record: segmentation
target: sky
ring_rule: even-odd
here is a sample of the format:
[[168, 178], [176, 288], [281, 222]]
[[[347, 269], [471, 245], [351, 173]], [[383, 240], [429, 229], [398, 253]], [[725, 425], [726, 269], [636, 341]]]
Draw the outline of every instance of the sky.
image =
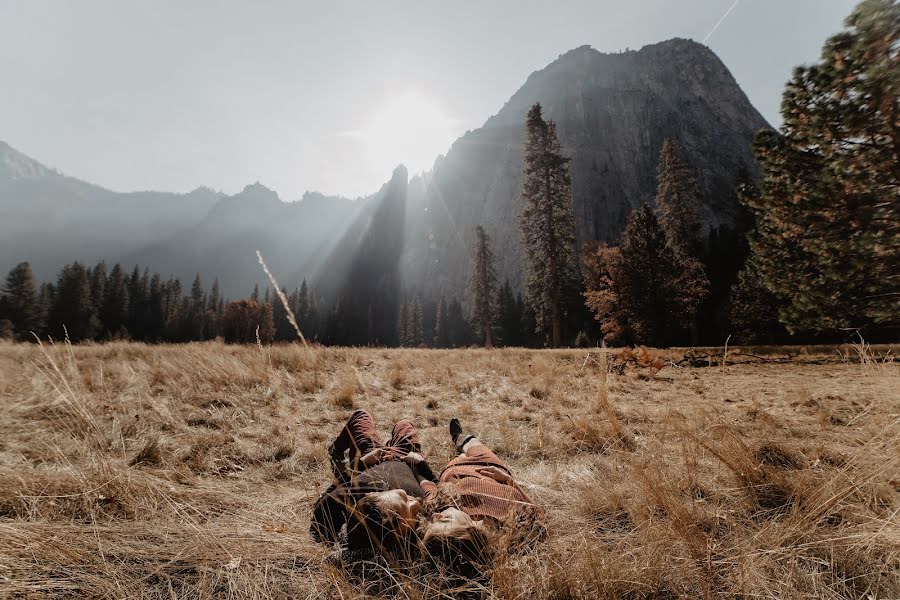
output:
[[533, 73], [568, 50], [586, 44], [608, 53], [679, 37], [703, 41], [718, 54], [758, 110], [776, 127], [782, 90], [795, 65], [816, 61], [825, 38], [839, 30], [856, 2], [845, 0], [566, 0], [342, 1], [155, 0], [146, 3], [109, 0], [0, 0], [0, 139], [50, 167], [118, 191], [155, 190], [185, 192], [203, 185], [232, 194], [257, 181], [277, 191], [283, 200], [296, 200], [307, 190], [356, 197], [377, 191], [401, 162], [413, 173], [427, 170], [458, 136], [483, 124]]

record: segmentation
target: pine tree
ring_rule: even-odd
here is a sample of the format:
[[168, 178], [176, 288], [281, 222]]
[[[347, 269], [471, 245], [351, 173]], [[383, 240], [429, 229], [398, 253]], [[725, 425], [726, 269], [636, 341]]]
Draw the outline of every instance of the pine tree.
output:
[[407, 312], [407, 324], [406, 331], [408, 339], [408, 345], [412, 347], [418, 347], [424, 344], [424, 335], [423, 312], [419, 296], [415, 295], [409, 305]]
[[834, 332], [842, 329], [896, 326], [900, 320], [900, 280], [895, 273], [900, 260], [900, 202], [900, 110], [898, 82], [897, 48], [900, 43], [900, 4], [892, 0], [863, 0], [846, 20], [846, 29], [826, 41], [818, 64], [797, 68], [785, 89], [782, 104], [782, 133], [766, 132], [759, 134], [754, 146], [764, 174], [760, 191], [745, 198], [756, 215], [756, 230], [751, 237], [751, 248], [762, 284], [784, 303], [779, 312], [780, 321], [792, 332]]
[[522, 194], [524, 205], [520, 220], [527, 262], [526, 301], [533, 310], [538, 329], [550, 331], [552, 347], [560, 347], [562, 336], [563, 306], [562, 296], [568, 281], [574, 277], [575, 222], [570, 178], [568, 168], [569, 159], [563, 156], [556, 134], [555, 122], [543, 120], [540, 104], [534, 104], [527, 114], [527, 137], [525, 147], [524, 182]]
[[51, 312], [55, 301], [56, 289], [52, 283], [46, 282], [41, 284], [39, 295], [39, 310], [41, 318], [41, 325], [40, 330], [36, 332], [42, 337], [48, 334], [48, 325]]
[[100, 318], [105, 335], [111, 338], [115, 338], [127, 333], [125, 325], [128, 318], [129, 299], [125, 274], [121, 264], [117, 263], [110, 272], [106, 282], [105, 290]]
[[505, 346], [521, 346], [522, 342], [521, 329], [522, 325], [521, 321], [522, 317], [520, 308], [513, 293], [508, 279], [507, 278], [498, 293], [498, 319], [500, 334], [500, 342]]
[[219, 279], [215, 278], [211, 287], [208, 299], [205, 319], [206, 323], [205, 339], [214, 339], [220, 335], [220, 321], [222, 314], [223, 300], [220, 289]]
[[94, 305], [94, 309], [101, 322], [106, 294], [106, 287], [108, 276], [107, 268], [105, 261], [101, 260], [89, 271], [88, 276], [90, 280], [91, 296]]
[[679, 144], [675, 139], [669, 138], [664, 141], [660, 155], [657, 173], [657, 183], [656, 204], [659, 223], [665, 233], [669, 244], [672, 249], [695, 257], [698, 252], [698, 244], [701, 225], [700, 208], [697, 184], [691, 169], [683, 157]]
[[473, 250], [473, 264], [470, 279], [470, 286], [473, 302], [473, 328], [481, 342], [488, 348], [493, 347], [493, 333], [498, 315], [497, 300], [497, 277], [490, 239], [481, 225], [476, 225], [475, 230], [475, 236]]
[[765, 287], [755, 260], [751, 257], [745, 264], [731, 290], [729, 301], [729, 319], [736, 342], [746, 344], [756, 343], [773, 344], [785, 336], [785, 332], [778, 319], [779, 308], [783, 303]]
[[259, 288], [258, 284], [255, 284], [252, 292], [250, 296], [250, 300], [257, 302], [259, 301], [260, 291], [259, 293]]
[[129, 307], [126, 328], [133, 339], [143, 340], [146, 335], [145, 326], [149, 289], [149, 273], [147, 269], [142, 273], [136, 264], [127, 282]]
[[74, 342], [93, 339], [101, 326], [91, 296], [91, 282], [89, 278], [89, 271], [77, 261], [64, 267], [59, 275], [56, 295], [47, 329], [49, 334], [57, 339], [61, 338], [67, 333], [70, 340]]
[[467, 320], [464, 316], [462, 306], [458, 298], [453, 297], [447, 307], [448, 317], [448, 334], [450, 347], [465, 347], [470, 344], [471, 334]]
[[164, 287], [159, 273], [154, 273], [150, 280], [148, 297], [147, 322], [144, 339], [154, 342], [160, 341], [163, 338], [166, 320], [165, 293]]
[[187, 330], [185, 334], [186, 341], [197, 341], [205, 339], [206, 335], [206, 312], [207, 300], [200, 275], [197, 273], [191, 287], [190, 298], [186, 311], [186, 326]]
[[[681, 330], [691, 324], [700, 300], [695, 290], [703, 287], [705, 276], [696, 259], [679, 255], [670, 246], [666, 235], [651, 209], [645, 205], [631, 213], [617, 248], [610, 248], [602, 244], [586, 249], [583, 262], [586, 287], [586, 303], [601, 324], [601, 332], [606, 340], [658, 345], [667, 345], [676, 340]], [[686, 268], [685, 263], [691, 261], [694, 267]]]
[[397, 337], [399, 346], [403, 347], [409, 345], [409, 334], [408, 330], [409, 316], [409, 311], [408, 302], [405, 300], [401, 302], [399, 314], [397, 322], [398, 324], [398, 328]]
[[447, 304], [444, 296], [442, 294], [437, 305], [435, 320], [435, 332], [433, 342], [434, 347], [439, 348], [447, 348], [450, 344], [448, 326], [448, 317]]
[[13, 334], [16, 339], [23, 340], [33, 339], [32, 332], [39, 334], [42, 328], [42, 311], [38, 291], [29, 262], [22, 262], [15, 266], [7, 275], [4, 286], [0, 292], [0, 302], [2, 302], [2, 311], [0, 318], [10, 320], [13, 330]]
[[690, 309], [692, 313], [681, 315], [691, 332], [691, 342], [697, 344], [699, 335], [695, 317], [697, 310], [709, 291], [709, 282], [700, 258], [701, 247], [699, 237], [701, 226], [700, 206], [697, 185], [690, 167], [683, 157], [678, 143], [673, 139], [665, 139], [659, 158], [656, 201], [659, 223], [666, 237], [672, 260], [676, 271], [673, 275], [691, 283], [691, 288], [678, 291], [685, 301], [691, 295], [691, 301], [683, 304], [683, 308]]

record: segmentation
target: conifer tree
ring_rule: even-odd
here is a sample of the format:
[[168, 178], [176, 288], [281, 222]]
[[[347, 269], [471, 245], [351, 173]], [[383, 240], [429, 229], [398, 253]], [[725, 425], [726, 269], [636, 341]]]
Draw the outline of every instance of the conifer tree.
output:
[[250, 300], [257, 302], [259, 301], [260, 293], [258, 284], [255, 284], [252, 292], [250, 296]]
[[667, 346], [677, 339], [680, 331], [691, 324], [700, 300], [695, 290], [703, 286], [702, 269], [683, 269], [684, 256], [679, 257], [669, 244], [667, 237], [651, 209], [645, 205], [631, 213], [618, 248], [609, 248], [602, 244], [586, 249], [583, 262], [586, 287], [585, 297], [587, 304], [601, 324], [601, 332], [606, 340]]
[[41, 334], [43, 315], [37, 288], [30, 264], [25, 261], [15, 266], [7, 275], [4, 286], [0, 292], [0, 302], [2, 306], [0, 313], [0, 319], [8, 319], [11, 323], [15, 339], [23, 340], [33, 339], [32, 332]]
[[792, 332], [835, 332], [843, 329], [897, 326], [900, 321], [900, 280], [895, 273], [900, 260], [900, 202], [900, 129], [897, 124], [900, 119], [897, 48], [900, 43], [900, 4], [890, 0], [863, 0], [845, 21], [846, 29], [826, 41], [818, 64], [796, 68], [782, 99], [782, 133], [760, 132], [754, 145], [764, 175], [759, 193], [744, 197], [756, 216], [756, 231], [750, 236], [751, 249], [761, 282], [781, 303], [779, 319]]
[[464, 347], [469, 345], [471, 337], [468, 322], [465, 318], [461, 304], [458, 298], [453, 297], [447, 307], [448, 317], [448, 334], [450, 347]]
[[[684, 301], [681, 308], [693, 310], [690, 314], [684, 314], [680, 320], [690, 328], [692, 344], [698, 343], [698, 330], [696, 324], [696, 312], [709, 291], [709, 282], [700, 258], [701, 245], [699, 238], [701, 226], [700, 206], [697, 186], [692, 170], [683, 157], [678, 142], [671, 138], [665, 140], [662, 148], [658, 166], [656, 205], [659, 223], [666, 237], [674, 270], [672, 276], [691, 283], [691, 287], [677, 292]], [[692, 301], [686, 302], [690, 295]]]
[[409, 311], [408, 302], [404, 299], [401, 303], [397, 322], [398, 324], [398, 330], [397, 334], [398, 344], [402, 347], [409, 345], [409, 334], [408, 330], [409, 318]]
[[194, 341], [206, 339], [206, 312], [207, 300], [200, 275], [197, 273], [191, 287], [190, 300], [186, 315], [187, 335], [187, 341]]
[[125, 325], [128, 318], [129, 299], [125, 273], [121, 264], [117, 263], [110, 272], [106, 282], [105, 290], [100, 318], [105, 335], [109, 337], [118, 337], [127, 331]]
[[448, 317], [447, 304], [444, 296], [442, 294], [437, 305], [435, 320], [435, 332], [433, 342], [434, 347], [439, 348], [446, 348], [450, 345], [448, 326]]
[[104, 305], [106, 294], [106, 287], [108, 276], [107, 268], [105, 261], [101, 260], [89, 271], [88, 276], [90, 280], [91, 296], [94, 305], [94, 309], [98, 317], [102, 321], [102, 316], [104, 309]]
[[419, 296], [415, 294], [407, 310], [407, 327], [408, 345], [412, 347], [418, 347], [424, 344], [424, 333], [423, 312]]
[[470, 277], [470, 288], [473, 301], [473, 328], [481, 343], [487, 348], [491, 348], [493, 344], [493, 333], [498, 315], [497, 302], [497, 278], [491, 241], [481, 225], [476, 225], [473, 252], [473, 265]]
[[786, 334], [778, 319], [779, 310], [783, 302], [766, 288], [761, 278], [758, 265], [752, 256], [745, 264], [731, 290], [729, 301], [729, 319], [736, 342], [746, 344], [757, 343], [774, 344]]
[[659, 223], [666, 235], [670, 247], [679, 252], [693, 256], [697, 254], [701, 222], [698, 189], [692, 170], [683, 157], [679, 144], [674, 138], [667, 138], [663, 144], [658, 162], [656, 204]]
[[535, 104], [528, 112], [526, 120], [527, 133], [525, 148], [523, 196], [524, 207], [520, 216], [520, 223], [525, 249], [527, 270], [526, 281], [526, 301], [533, 310], [538, 328], [550, 332], [552, 347], [559, 347], [562, 339], [563, 305], [563, 292], [574, 275], [575, 222], [570, 179], [568, 168], [569, 159], [563, 156], [556, 134], [555, 122], [543, 120], [540, 104]]
[[77, 261], [64, 267], [60, 273], [57, 285], [57, 291], [48, 326], [48, 333], [56, 339], [60, 339], [67, 333], [71, 341], [75, 342], [93, 339], [101, 326], [91, 296], [91, 282], [89, 278], [89, 271]]
[[166, 321], [165, 292], [161, 278], [158, 273], [154, 273], [150, 280], [148, 296], [148, 304], [147, 327], [145, 333], [145, 339], [156, 342], [162, 339]]
[[520, 308], [513, 293], [508, 279], [507, 278], [498, 293], [498, 319], [500, 334], [500, 342], [505, 346], [513, 346], [522, 345], [521, 337], [520, 333], [522, 325]]

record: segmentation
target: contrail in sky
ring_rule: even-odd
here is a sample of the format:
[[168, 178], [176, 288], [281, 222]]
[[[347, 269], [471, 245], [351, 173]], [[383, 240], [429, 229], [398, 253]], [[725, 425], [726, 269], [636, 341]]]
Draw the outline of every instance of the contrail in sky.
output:
[[722, 16], [705, 37], [702, 43], [705, 44], [710, 37], [728, 16], [734, 9], [738, 4], [740, 0], [735, 0], [731, 6]]

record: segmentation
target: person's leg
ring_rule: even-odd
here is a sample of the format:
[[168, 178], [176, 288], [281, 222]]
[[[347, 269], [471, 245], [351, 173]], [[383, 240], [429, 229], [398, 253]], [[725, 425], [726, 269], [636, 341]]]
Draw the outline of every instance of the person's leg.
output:
[[339, 457], [343, 458], [345, 452], [349, 452], [349, 459], [352, 465], [354, 460], [383, 445], [378, 433], [373, 417], [366, 410], [356, 410], [351, 416], [331, 445], [330, 452], [333, 458]]
[[391, 437], [387, 445], [393, 447], [397, 447], [406, 453], [413, 452], [422, 454], [422, 446], [417, 431], [409, 420], [404, 419], [395, 424], [391, 434]]

